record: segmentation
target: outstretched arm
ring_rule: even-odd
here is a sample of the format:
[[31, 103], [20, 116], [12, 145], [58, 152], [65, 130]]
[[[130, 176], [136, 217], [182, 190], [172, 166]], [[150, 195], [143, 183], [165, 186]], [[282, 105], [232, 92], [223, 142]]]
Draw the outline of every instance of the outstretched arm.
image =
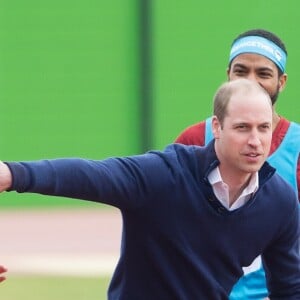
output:
[[114, 157], [103, 160], [92, 160], [77, 158], [65, 158], [24, 162], [12, 162], [0, 163], [0, 192], [7, 191], [14, 191], [18, 193], [37, 193], [45, 195], [56, 196], [99, 202], [120, 208], [125, 209], [140, 207], [146, 200], [151, 198], [153, 187], [161, 192], [165, 191], [165, 186], [162, 182], [162, 177], [169, 185], [172, 181], [172, 173], [170, 173], [170, 157], [163, 153], [153, 151], [145, 154], [128, 157]]

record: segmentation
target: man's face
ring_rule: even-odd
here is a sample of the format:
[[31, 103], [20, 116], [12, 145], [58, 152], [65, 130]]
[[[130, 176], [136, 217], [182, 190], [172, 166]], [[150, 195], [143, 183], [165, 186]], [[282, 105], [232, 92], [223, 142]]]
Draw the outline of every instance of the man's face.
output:
[[234, 80], [240, 78], [244, 78], [258, 82], [269, 94], [274, 105], [278, 96], [279, 92], [283, 90], [286, 82], [286, 74], [284, 74], [279, 77], [278, 70], [276, 66], [272, 61], [265, 57], [261, 55], [255, 54], [245, 53], [239, 55], [233, 59], [230, 69], [229, 68], [227, 72], [229, 81]]
[[232, 177], [239, 178], [244, 178], [259, 170], [266, 159], [270, 149], [272, 134], [272, 109], [269, 98], [263, 93], [252, 92], [245, 94], [239, 93], [233, 94], [228, 104], [227, 112], [222, 126], [215, 116], [213, 119], [213, 128], [216, 141], [216, 152], [220, 162], [220, 169], [222, 176], [225, 180]]

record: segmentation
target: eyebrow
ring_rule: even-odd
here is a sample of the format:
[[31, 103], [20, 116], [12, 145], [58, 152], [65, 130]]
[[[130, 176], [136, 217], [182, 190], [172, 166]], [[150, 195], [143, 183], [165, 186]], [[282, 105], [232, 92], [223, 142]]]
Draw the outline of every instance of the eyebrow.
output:
[[[249, 69], [246, 65], [239, 63], [234, 64], [232, 65], [232, 69], [235, 69], [233, 68], [237, 67], [245, 69]], [[269, 67], [257, 67], [256, 69], [270, 71], [274, 72], [273, 71], [273, 69]]]
[[[248, 125], [252, 126], [252, 123], [251, 122], [239, 121], [238, 121], [234, 123], [233, 122], [232, 126], [241, 126], [239, 125], [250, 126]], [[264, 121], [256, 125], [259, 126], [263, 126], [268, 125], [272, 126], [272, 122], [266, 121]]]

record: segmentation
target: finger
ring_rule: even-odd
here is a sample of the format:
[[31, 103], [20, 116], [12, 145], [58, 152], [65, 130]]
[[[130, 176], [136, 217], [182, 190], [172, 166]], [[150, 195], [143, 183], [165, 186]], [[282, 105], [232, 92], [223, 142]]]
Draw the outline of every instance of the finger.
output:
[[6, 277], [2, 276], [0, 278], [0, 282], [4, 281], [5, 279], [6, 281]]

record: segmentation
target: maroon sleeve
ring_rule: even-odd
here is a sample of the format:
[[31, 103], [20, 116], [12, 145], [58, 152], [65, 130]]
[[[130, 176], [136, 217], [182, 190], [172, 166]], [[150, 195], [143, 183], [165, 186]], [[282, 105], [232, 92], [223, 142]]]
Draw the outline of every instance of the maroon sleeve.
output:
[[205, 145], [205, 120], [201, 122], [197, 123], [188, 127], [176, 138], [175, 143], [179, 143], [187, 145], [197, 145], [201, 146]]

